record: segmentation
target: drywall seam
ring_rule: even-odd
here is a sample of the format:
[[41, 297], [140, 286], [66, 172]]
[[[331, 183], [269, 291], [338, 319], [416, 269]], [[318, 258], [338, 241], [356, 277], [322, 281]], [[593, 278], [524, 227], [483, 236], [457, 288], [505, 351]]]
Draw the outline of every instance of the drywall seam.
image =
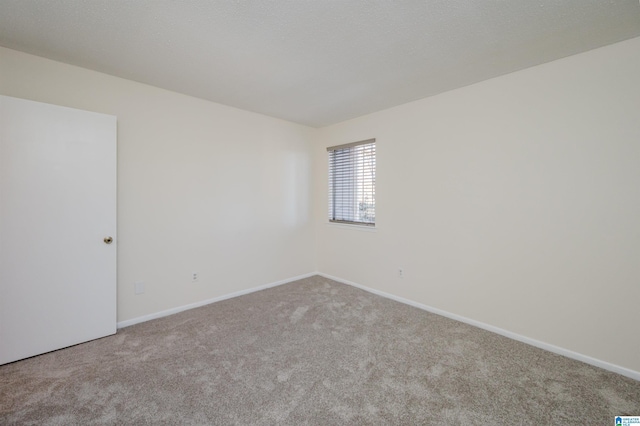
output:
[[117, 328], [119, 329], [140, 323], [164, 317], [188, 310], [204, 306], [213, 303], [248, 294], [258, 291], [285, 284], [302, 279], [317, 275], [317, 272], [313, 272], [285, 279], [271, 283], [251, 288], [208, 299], [150, 314], [123, 321], [117, 323]]
[[352, 286], [377, 295], [433, 313], [445, 317], [480, 328], [506, 337], [547, 351], [579, 361], [640, 381], [640, 372], [623, 367], [582, 354], [537, 340], [475, 320], [445, 311], [388, 293], [367, 287], [363, 285], [330, 275], [318, 272], [318, 275], [338, 282]]

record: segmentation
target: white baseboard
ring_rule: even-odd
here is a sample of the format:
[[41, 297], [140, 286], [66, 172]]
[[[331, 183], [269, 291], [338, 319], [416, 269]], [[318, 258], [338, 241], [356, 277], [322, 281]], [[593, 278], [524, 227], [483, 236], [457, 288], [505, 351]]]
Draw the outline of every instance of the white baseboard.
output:
[[244, 295], [269, 288], [274, 287], [298, 280], [317, 275], [316, 271], [271, 283], [243, 290], [220, 296], [177, 307], [154, 313], [119, 322], [117, 324], [118, 329], [155, 319], [167, 316], [187, 310], [196, 308], [224, 300]]
[[374, 289], [337, 277], [322, 273], [317, 274], [332, 280], [358, 288], [377, 295], [439, 315], [474, 326], [542, 349], [604, 369], [630, 378], [636, 380], [640, 381], [640, 372], [623, 367], [563, 348], [527, 337], [513, 332], [445, 311], [388, 293]]

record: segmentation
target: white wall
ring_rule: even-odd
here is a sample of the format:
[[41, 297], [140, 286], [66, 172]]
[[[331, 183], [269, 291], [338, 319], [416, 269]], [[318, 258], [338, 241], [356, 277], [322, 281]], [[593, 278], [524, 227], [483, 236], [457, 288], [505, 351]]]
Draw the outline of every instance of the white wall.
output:
[[[321, 129], [315, 151], [315, 203], [318, 269], [322, 272], [626, 368], [640, 372], [640, 325], [638, 305], [640, 293], [640, 37]], [[370, 138], [377, 138], [377, 232], [365, 232], [326, 224], [327, 170], [325, 147]], [[397, 267], [404, 268], [405, 278], [397, 278]]]
[[[119, 222], [118, 321], [122, 321], [299, 275], [316, 270], [640, 372], [637, 306], [640, 295], [640, 95], [640, 39], [634, 39], [321, 129], [312, 129], [6, 49], [0, 48], [0, 93], [118, 116], [118, 218]], [[377, 231], [369, 232], [326, 224], [326, 146], [376, 137], [377, 141]], [[147, 292], [139, 297], [133, 294], [134, 281], [145, 281]], [[192, 285], [189, 274], [196, 269], [201, 275], [200, 282]], [[397, 267], [405, 268], [405, 279], [397, 278]]]
[[[118, 322], [312, 272], [315, 268], [310, 202], [312, 129], [306, 127], [190, 97], [0, 47], [0, 94], [115, 115], [118, 123]], [[146, 294], [134, 296], [135, 281], [145, 281]], [[201, 273], [198, 283], [191, 283], [192, 270]]]

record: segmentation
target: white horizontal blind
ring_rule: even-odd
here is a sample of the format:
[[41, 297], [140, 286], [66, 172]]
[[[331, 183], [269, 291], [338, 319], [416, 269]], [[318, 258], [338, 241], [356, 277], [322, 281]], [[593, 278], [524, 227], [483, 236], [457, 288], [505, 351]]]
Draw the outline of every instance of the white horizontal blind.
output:
[[329, 156], [329, 221], [374, 226], [375, 222], [375, 171], [376, 167], [375, 148], [375, 139], [327, 148]]

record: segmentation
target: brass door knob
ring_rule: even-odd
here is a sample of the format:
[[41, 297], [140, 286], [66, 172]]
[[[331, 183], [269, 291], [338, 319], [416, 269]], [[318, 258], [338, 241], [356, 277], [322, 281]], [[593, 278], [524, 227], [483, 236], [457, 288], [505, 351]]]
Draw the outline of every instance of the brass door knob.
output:
[[107, 244], [111, 244], [113, 241], [112, 237], [109, 236], [104, 238], [104, 242]]

